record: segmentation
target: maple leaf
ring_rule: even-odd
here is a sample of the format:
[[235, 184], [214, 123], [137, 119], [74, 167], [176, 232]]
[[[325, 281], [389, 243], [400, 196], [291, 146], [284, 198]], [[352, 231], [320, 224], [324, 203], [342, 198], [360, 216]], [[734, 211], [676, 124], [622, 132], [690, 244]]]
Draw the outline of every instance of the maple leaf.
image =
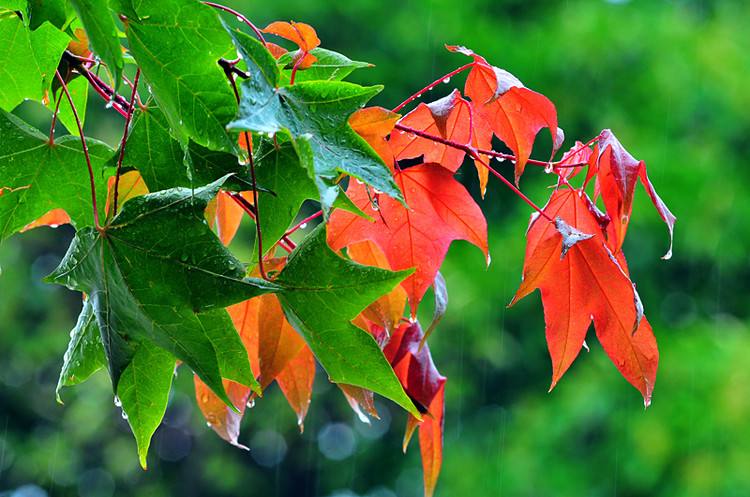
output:
[[223, 307], [259, 294], [277, 290], [278, 286], [268, 282], [246, 277], [243, 265], [225, 249], [204, 222], [203, 213], [209, 200], [215, 196], [221, 184], [222, 180], [197, 190], [177, 188], [138, 197], [127, 202], [109, 225], [99, 231], [90, 227], [79, 230], [61, 264], [47, 279], [87, 294], [92, 301], [107, 357], [113, 387], [117, 392], [120, 376], [133, 359], [138, 343], [143, 342], [163, 348], [192, 368], [222, 399], [229, 403], [221, 382], [222, 377], [251, 386], [255, 385], [245, 350]]
[[[236, 234], [239, 228], [245, 212], [232, 198], [228, 192], [223, 190], [218, 193], [215, 199], [209, 203], [206, 213], [206, 217], [209, 223], [215, 230], [218, 237], [225, 246], [229, 246]], [[251, 202], [252, 198], [252, 192], [241, 192], [240, 194], [246, 201]]]
[[333, 382], [357, 386], [373, 391], [394, 401], [408, 411], [417, 414], [416, 409], [405, 393], [375, 340], [370, 334], [353, 325], [351, 321], [369, 305], [384, 294], [389, 292], [408, 275], [408, 271], [393, 272], [373, 267], [364, 266], [340, 257], [329, 248], [326, 242], [325, 224], [321, 224], [311, 232], [289, 257], [287, 264], [274, 281], [285, 289], [277, 294], [289, 322], [303, 337]]
[[[165, 413], [175, 368], [175, 359], [170, 353], [145, 341], [133, 344], [131, 359], [122, 369], [115, 391], [115, 404], [122, 409], [124, 418], [128, 421], [137, 444], [137, 450], [141, 467], [147, 468], [147, 456], [151, 440]], [[60, 392], [62, 387], [76, 385], [88, 379], [93, 373], [106, 366], [107, 359], [96, 314], [97, 310], [91, 300], [86, 297], [77, 323], [70, 335], [70, 341], [63, 358], [63, 364], [56, 390], [57, 401], [62, 403]]]
[[71, 221], [70, 217], [64, 209], [53, 209], [37, 219], [26, 225], [21, 231], [22, 233], [38, 227], [48, 226], [53, 228], [70, 223]]
[[389, 168], [393, 169], [395, 160], [392, 148], [387, 139], [396, 124], [401, 116], [400, 115], [382, 107], [367, 107], [354, 112], [349, 118], [349, 124], [356, 133], [358, 134], [374, 149]]
[[541, 292], [545, 318], [546, 336], [553, 367], [551, 388], [553, 388], [580, 352], [592, 319], [599, 342], [624, 378], [640, 391], [646, 405], [650, 404], [658, 363], [658, 349], [651, 327], [644, 316], [640, 301], [624, 265], [624, 257], [615, 258], [604, 239], [600, 225], [585, 199], [585, 193], [570, 189], [555, 190], [544, 211], [546, 215], [558, 221], [554, 224], [539, 216], [534, 219], [527, 234], [527, 244], [522, 283], [510, 305], [539, 288]]
[[[124, 203], [136, 197], [149, 193], [149, 190], [138, 171], [128, 171], [120, 176], [117, 190], [118, 202], [118, 213], [124, 204]], [[114, 204], [115, 186], [117, 179], [115, 176], [109, 178], [107, 183], [108, 191], [107, 201], [105, 210], [107, 211], [109, 217], [113, 217], [115, 213], [111, 212]]]
[[122, 166], [138, 170], [149, 189], [155, 191], [178, 187], [201, 187], [231, 173], [235, 174], [225, 182], [224, 187], [233, 190], [248, 190], [253, 187], [247, 166], [239, 163], [236, 156], [229, 153], [210, 150], [190, 140], [183, 144], [174, 138], [169, 122], [162, 109], [152, 101], [144, 108], [136, 111], [128, 138]]
[[[462, 98], [459, 90], [454, 90], [450, 95], [428, 104], [420, 103], [416, 108], [401, 119], [399, 124], [433, 135], [439, 136], [460, 144], [469, 144], [472, 132], [471, 124], [471, 109], [469, 103]], [[397, 160], [423, 156], [423, 162], [436, 163], [453, 172], [457, 171], [463, 162], [465, 151], [421, 137], [400, 131], [391, 135], [390, 144]]]
[[[410, 397], [415, 400], [421, 412], [426, 414], [418, 425], [420, 434], [420, 448], [422, 457], [425, 491], [425, 495], [429, 497], [433, 494], [442, 463], [444, 408], [444, 390], [446, 378], [439, 373], [434, 364], [428, 346], [423, 344], [423, 333], [418, 322], [403, 324], [393, 332], [384, 348], [385, 354]], [[411, 416], [404, 443], [404, 451], [418, 421]]]
[[0, 109], [11, 111], [26, 98], [43, 102], [55, 77], [55, 70], [62, 54], [70, 40], [68, 36], [48, 22], [29, 30], [20, 17], [12, 13], [0, 16], [0, 44], [3, 48], [0, 59]]
[[316, 367], [315, 359], [309, 347], [303, 344], [302, 348], [299, 351], [287, 364], [285, 368], [276, 376], [276, 380], [288, 403], [295, 412], [297, 416], [297, 422], [301, 432], [304, 430], [304, 422], [311, 400]]
[[[482, 114], [477, 111], [477, 105], [470, 101], [472, 120], [472, 127], [471, 144], [475, 149], [488, 150], [492, 150], [492, 140], [493, 132], [491, 127]], [[476, 154], [479, 156], [473, 160], [478, 176], [481, 196], [484, 198], [489, 178], [489, 170], [485, 164], [489, 164], [493, 157], [483, 154]]]
[[610, 130], [606, 129], [600, 134], [598, 153], [596, 157], [597, 189], [600, 193], [608, 214], [611, 218], [614, 235], [612, 246], [614, 252], [620, 252], [626, 233], [632, 211], [632, 205], [636, 182], [640, 179], [659, 214], [667, 225], [670, 237], [669, 249], [663, 258], [670, 259], [672, 252], [672, 242], [674, 225], [676, 218], [661, 199], [649, 179], [647, 174], [645, 162], [636, 160], [622, 145]]
[[374, 404], [374, 396], [372, 391], [351, 385], [341, 384], [337, 384], [344, 395], [351, 408], [357, 416], [360, 421], [370, 425], [370, 420], [368, 416], [378, 419], [380, 419]]
[[[198, 376], [194, 374], [194, 380], [197, 404], [211, 429], [223, 439], [235, 446], [244, 448], [238, 441], [240, 426], [248, 401], [252, 392], [251, 388], [229, 380], [223, 380], [224, 387], [233, 406], [229, 407], [226, 402], [216, 395]], [[227, 310], [245, 348], [255, 378], [259, 377], [258, 356], [258, 326], [257, 315], [260, 299], [254, 298], [229, 306]]]
[[237, 104], [231, 87], [222, 69], [215, 61], [233, 52], [232, 41], [224, 26], [211, 7], [193, 0], [162, 0], [158, 2], [120, 2], [128, 5], [127, 20], [124, 25], [130, 51], [170, 125], [172, 131], [183, 144], [189, 138], [208, 149], [232, 152], [236, 149], [236, 143], [225, 127], [237, 112]]
[[[378, 214], [372, 222], [341, 211], [334, 211], [329, 222], [329, 243], [335, 251], [357, 242], [370, 240], [380, 247], [394, 271], [415, 267], [415, 273], [401, 283], [407, 293], [413, 316], [427, 288], [432, 284], [452, 240], [466, 240], [481, 249], [486, 259], [488, 252], [486, 221], [480, 209], [463, 186], [453, 178], [453, 174], [448, 170], [435, 164], [422, 164], [400, 171], [395, 171], [394, 178], [404, 195], [408, 208], [388, 197], [378, 196]], [[366, 186], [351, 182], [347, 192], [353, 202], [363, 210], [372, 210]]]
[[561, 144], [562, 136], [558, 131], [556, 109], [548, 98], [525, 87], [520, 80], [507, 71], [491, 65], [483, 58], [465, 47], [447, 46], [448, 50], [469, 56], [474, 59], [474, 64], [467, 78], [464, 92], [472, 101], [481, 115], [486, 119], [496, 136], [504, 142], [516, 155], [515, 176], [517, 185], [530, 155], [537, 134], [544, 126], [549, 129], [553, 142], [553, 149], [557, 150]]
[[121, 84], [124, 65], [117, 27], [107, 2], [102, 2], [94, 0], [70, 0], [70, 1], [86, 31], [87, 38], [96, 53], [103, 61], [112, 76], [113, 86], [117, 89]]
[[[337, 52], [318, 47], [311, 50], [308, 55], [317, 59], [310, 68], [300, 66], [295, 74], [295, 83], [307, 81], [339, 81], [344, 79], [357, 69], [372, 67], [369, 63], [352, 60]], [[288, 52], [277, 55], [272, 43], [265, 44], [276, 58], [277, 57], [279, 66], [283, 68], [280, 81], [283, 84], [290, 84], [292, 70], [300, 52]]]
[[293, 22], [277, 21], [271, 23], [262, 30], [265, 33], [274, 34], [293, 42], [299, 47], [298, 53], [294, 55], [294, 63], [298, 68], [303, 69], [310, 67], [313, 63], [317, 61], [317, 57], [309, 52], [320, 45], [320, 41], [314, 28], [308, 24]]
[[[25, 228], [50, 212], [61, 208], [76, 227], [93, 225], [90, 184], [86, 163], [79, 138], [74, 136], [59, 137], [52, 146], [47, 137], [13, 115], [0, 110], [0, 185], [3, 193], [0, 197], [0, 241]], [[100, 209], [104, 207], [106, 196], [106, 162], [115, 154], [108, 146], [96, 140], [87, 139]], [[64, 217], [56, 214], [56, 224], [60, 224]]]
[[73, 32], [73, 40], [68, 43], [67, 50], [80, 57], [89, 58], [92, 53], [89, 46], [89, 40], [86, 31], [82, 28], [76, 28]]
[[349, 116], [380, 91], [381, 87], [366, 87], [338, 81], [310, 81], [288, 86], [279, 86], [279, 70], [271, 54], [256, 40], [240, 32], [233, 32], [238, 51], [243, 55], [250, 77], [241, 82], [242, 93], [237, 119], [228, 125], [229, 129], [270, 134], [280, 133], [289, 137], [303, 166], [315, 181], [324, 213], [328, 212], [339, 194], [338, 178], [341, 173], [349, 174], [400, 200], [401, 195], [393, 181], [389, 170], [371, 147], [351, 129], [348, 123]]
[[[381, 297], [366, 308], [360, 316], [382, 327], [389, 333], [398, 325], [403, 316], [407, 298], [406, 293], [402, 286], [398, 286], [389, 293]], [[363, 265], [374, 266], [386, 269], [392, 269], [385, 255], [375, 243], [368, 240], [349, 245], [347, 249], [347, 255], [353, 260]], [[370, 329], [366, 324], [364, 326], [360, 325], [363, 329]]]
[[89, 299], [84, 299], [83, 307], [75, 327], [71, 330], [69, 344], [63, 358], [63, 365], [59, 377], [56, 389], [56, 395], [58, 402], [62, 403], [60, 393], [63, 387], [76, 385], [88, 379], [92, 374], [106, 366], [106, 360], [94, 314], [93, 307]]

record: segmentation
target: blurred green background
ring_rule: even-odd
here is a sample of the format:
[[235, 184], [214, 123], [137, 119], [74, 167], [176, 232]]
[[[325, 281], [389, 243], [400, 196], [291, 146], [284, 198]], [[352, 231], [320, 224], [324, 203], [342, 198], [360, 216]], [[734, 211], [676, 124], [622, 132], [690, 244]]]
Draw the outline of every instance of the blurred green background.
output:
[[[287, 0], [280, 2], [228, 1], [261, 25], [280, 18], [314, 24], [325, 47], [377, 65], [357, 73], [354, 81], [387, 85], [375, 103], [389, 107], [466, 60], [443, 49], [443, 43], [466, 45], [519, 77], [526, 85], [547, 95], [555, 104], [569, 144], [610, 127], [635, 157], [646, 160], [655, 186], [678, 218], [673, 260], [658, 259], [667, 250], [667, 233], [640, 186], [625, 252], [659, 342], [661, 361], [652, 407], [644, 411], [638, 392], [623, 381], [591, 334], [591, 353], [584, 352], [554, 391], [548, 394], [550, 371], [538, 293], [506, 310], [521, 274], [528, 207], [493, 181], [482, 206], [490, 223], [491, 267], [485, 271], [480, 251], [462, 242], [454, 245], [443, 268], [450, 293], [449, 312], [430, 342], [437, 366], [448, 378], [444, 465], [436, 496], [750, 496], [750, 342], [748, 309], [750, 178], [746, 165], [750, 150], [750, 3], [743, 0], [524, 1], [520, 0], [346, 1]], [[319, 375], [303, 435], [275, 385], [246, 415], [240, 441], [252, 449], [247, 453], [224, 444], [206, 426], [192, 400], [192, 380], [186, 371], [180, 372], [165, 422], [155, 435], [148, 472], [140, 471], [132, 438], [113, 401], [106, 373], [64, 393], [65, 407], [55, 403], [54, 389], [68, 335], [80, 307], [80, 296], [39, 281], [58, 263], [72, 235], [70, 228], [37, 229], [0, 245], [0, 496], [256, 496], [418, 497], [423, 490], [417, 439], [405, 456], [399, 450], [406, 417], [393, 404], [378, 402], [383, 419], [368, 426], [356, 420], [342, 396]], [[87, 132], [115, 144], [123, 122], [108, 116], [101, 100], [89, 101]], [[530, 167], [521, 186], [538, 203], [544, 203], [550, 178]], [[475, 173], [467, 166], [461, 179], [477, 195]], [[542, 158], [550, 139], [541, 133], [536, 155]], [[446, 95], [450, 85], [441, 85], [429, 98]]]

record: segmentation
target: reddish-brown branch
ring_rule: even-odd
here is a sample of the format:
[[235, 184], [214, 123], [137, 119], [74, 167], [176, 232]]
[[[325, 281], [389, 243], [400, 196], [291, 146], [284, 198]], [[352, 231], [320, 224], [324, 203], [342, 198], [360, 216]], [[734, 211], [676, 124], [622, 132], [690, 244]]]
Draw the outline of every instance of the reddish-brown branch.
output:
[[[230, 192], [229, 195], [245, 212], [249, 216], [257, 223], [257, 217], [255, 207], [246, 200], [240, 195], [238, 193]], [[289, 253], [290, 253], [296, 248], [296, 244], [284, 235], [279, 241], [278, 244], [283, 249]]]
[[120, 145], [119, 157], [118, 158], [115, 178], [114, 189], [113, 208], [112, 213], [113, 217], [117, 214], [119, 187], [122, 165], [124, 157], [130, 123], [133, 115], [137, 96], [137, 89], [140, 76], [140, 68], [137, 68], [132, 87], [132, 91], [129, 106], [129, 111], [127, 114], [123, 133]]
[[[258, 263], [260, 275], [264, 279], [268, 279], [265, 270], [263, 260], [264, 255], [261, 223], [260, 218], [258, 196], [257, 185], [252, 145], [249, 132], [242, 132], [245, 144], [245, 149], [248, 155], [248, 163], [251, 176], [253, 203], [255, 211], [255, 218], [256, 236], [258, 247]], [[220, 59], [219, 64], [224, 70], [226, 76], [232, 87], [237, 102], [241, 101], [236, 82], [233, 76], [234, 65], [224, 59]]]
[[203, 1], [204, 4], [229, 13], [234, 15], [239, 21], [244, 23], [249, 26], [259, 40], [266, 46], [266, 41], [262, 33], [249, 19], [239, 12], [229, 7], [219, 4], [213, 2]]
[[450, 72], [438, 79], [428, 85], [412, 95], [392, 110], [393, 112], [397, 112], [413, 101], [440, 84], [446, 80], [465, 70], [474, 66], [473, 61]]
[[57, 70], [55, 74], [69, 103], [78, 129], [82, 145], [84, 155], [88, 170], [92, 200], [92, 206], [93, 210], [95, 227], [99, 230], [101, 229], [101, 225], [99, 221], [99, 215], [96, 192], [94, 173], [81, 121], [71, 95], [63, 78]]
[[129, 102], [117, 93], [96, 75], [90, 72], [82, 63], [82, 59], [65, 50], [63, 57], [79, 74], [86, 78], [93, 90], [98, 94], [122, 116], [127, 117]]
[[[459, 143], [437, 136], [397, 123], [394, 128], [414, 134], [423, 138], [449, 146], [457, 149], [462, 150], [484, 166], [495, 176], [516, 194], [520, 198], [549, 221], [553, 221], [545, 212], [506, 178], [489, 165], [485, 160], [480, 157], [480, 151], [469, 145]], [[515, 156], [511, 156], [514, 161]]]
[[302, 228], [309, 222], [319, 217], [324, 213], [321, 209], [315, 213], [307, 217], [285, 232], [284, 236], [285, 238]]
[[300, 55], [294, 65], [291, 72], [290, 79], [290, 85], [293, 85], [294, 83], [297, 71], [307, 54], [307, 52], [300, 52]]
[[[143, 103], [141, 98], [138, 92], [137, 91], [135, 95], [136, 97], [136, 101], [138, 106], [141, 110], [145, 110], [147, 108], [146, 107]], [[127, 77], [128, 76], [123, 75], [123, 80], [127, 85], [131, 87], [131, 89], [138, 85], [134, 84], [136, 83], [130, 81]], [[132, 106], [132, 100], [131, 102], [131, 108]], [[140, 71], [140, 69], [137, 70]]]
[[54, 136], [55, 128], [59, 111], [61, 100], [62, 102], [62, 95], [57, 99], [57, 100], [53, 114], [50, 127], [49, 136], [49, 143], [50, 145], [54, 144]]

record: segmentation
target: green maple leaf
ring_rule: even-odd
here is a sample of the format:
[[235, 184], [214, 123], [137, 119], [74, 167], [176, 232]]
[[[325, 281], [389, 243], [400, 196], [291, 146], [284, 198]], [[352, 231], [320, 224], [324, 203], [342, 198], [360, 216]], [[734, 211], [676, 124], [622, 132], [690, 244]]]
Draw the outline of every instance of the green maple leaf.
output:
[[56, 390], [57, 400], [61, 403], [60, 391], [64, 387], [76, 385], [83, 382], [96, 372], [106, 366], [106, 360], [95, 317], [93, 307], [90, 300], [86, 299], [76, 325], [70, 333], [70, 340], [63, 358], [63, 365], [60, 373]]
[[41, 101], [45, 93], [49, 88], [54, 78], [60, 56], [65, 49], [71, 38], [47, 22], [33, 31], [29, 30], [14, 12], [0, 12], [0, 69], [0, 109], [12, 110], [26, 98]]
[[335, 81], [314, 81], [298, 83], [292, 86], [279, 86], [280, 76], [276, 61], [260, 42], [240, 32], [233, 32], [237, 48], [246, 63], [249, 77], [241, 82], [242, 92], [237, 119], [229, 124], [228, 129], [272, 134], [283, 133], [290, 136], [304, 167], [315, 181], [324, 213], [328, 212], [339, 194], [338, 178], [341, 173], [348, 174], [395, 198], [401, 199], [401, 195], [388, 169], [376, 153], [348, 124], [348, 118], [352, 113], [366, 104], [382, 87], [364, 87], [350, 83]]
[[[258, 141], [255, 147], [256, 180], [270, 191], [259, 191], [259, 209], [265, 252], [269, 252], [284, 234], [296, 217], [303, 203], [309, 199], [318, 200], [318, 191], [315, 183], [307, 174], [292, 143], [281, 138], [275, 143], [264, 139]], [[340, 208], [361, 216], [368, 217], [343, 194], [336, 198], [332, 207]], [[257, 262], [257, 249], [253, 254]]]
[[238, 190], [249, 190], [252, 186], [248, 168], [238, 163], [237, 157], [229, 153], [210, 150], [190, 140], [186, 147], [173, 137], [169, 123], [163, 112], [154, 102], [150, 102], [144, 110], [139, 110], [134, 118], [123, 162], [124, 167], [137, 169], [140, 173], [149, 189], [155, 191], [177, 187], [201, 187], [229, 174], [234, 174], [223, 186]]
[[[79, 138], [74, 136], [60, 137], [51, 145], [47, 137], [15, 116], [0, 110], [0, 240], [7, 238], [51, 210], [64, 208], [76, 227], [94, 225], [91, 203], [90, 182], [87, 167]], [[108, 146], [96, 140], [87, 139], [94, 175], [100, 214], [102, 218], [107, 193], [105, 165], [114, 153]]]
[[372, 302], [398, 285], [411, 271], [393, 272], [374, 267], [363, 266], [338, 256], [327, 246], [325, 224], [320, 224], [290, 256], [286, 265], [275, 281], [284, 287], [278, 296], [288, 320], [303, 336], [313, 352], [333, 382], [357, 386], [376, 392], [392, 400], [419, 418], [419, 413], [404, 391], [396, 375], [372, 336], [365, 331], [353, 325], [351, 321]]
[[79, 230], [61, 264], [46, 280], [87, 294], [95, 314], [115, 391], [119, 391], [120, 378], [133, 360], [141, 343], [159, 346], [190, 366], [224, 401], [231, 405], [222, 384], [222, 377], [255, 388], [259, 388], [252, 374], [245, 349], [224, 307], [278, 289], [278, 285], [245, 276], [245, 267], [231, 255], [210, 230], [203, 217], [207, 202], [215, 196], [224, 179], [200, 189], [175, 188], [135, 198], [126, 203], [110, 224], [99, 231], [93, 228]]
[[186, 142], [188, 137], [203, 146], [215, 150], [232, 151], [236, 148], [234, 141], [225, 128], [236, 112], [237, 106], [233, 92], [223, 71], [217, 64], [218, 59], [234, 52], [231, 40], [213, 9], [197, 0], [161, 0], [157, 2], [146, 1], [132, 2], [126, 13], [134, 9], [138, 17], [126, 19], [125, 25], [130, 51], [141, 69], [143, 76], [181, 142]]
[[[340, 81], [344, 79], [357, 69], [371, 67], [373, 65], [365, 62], [354, 61], [343, 55], [337, 52], [318, 47], [311, 50], [310, 53], [318, 59], [313, 65], [306, 69], [296, 71], [295, 80], [298, 83], [306, 81]], [[293, 57], [294, 52], [287, 52], [280, 57], [277, 62], [282, 69], [280, 79], [283, 84], [288, 84], [290, 80], [292, 69], [294, 64]]]
[[107, 1], [95, 0], [70, 0], [71, 3], [84, 27], [90, 44], [94, 51], [106, 65], [113, 78], [115, 89], [118, 89], [121, 83], [124, 64], [121, 47], [115, 23]]
[[146, 469], [147, 465], [146, 460], [151, 438], [161, 422], [165, 414], [172, 382], [174, 375], [175, 359], [169, 352], [145, 342], [140, 342], [134, 351], [133, 357], [122, 373], [117, 389], [117, 399], [130, 426], [136, 440], [139, 459], [142, 467]]
[[67, 28], [72, 20], [74, 19], [75, 15], [67, 0], [28, 0], [28, 8], [30, 16], [30, 28], [35, 30], [45, 22], [49, 22], [56, 27], [62, 30]]

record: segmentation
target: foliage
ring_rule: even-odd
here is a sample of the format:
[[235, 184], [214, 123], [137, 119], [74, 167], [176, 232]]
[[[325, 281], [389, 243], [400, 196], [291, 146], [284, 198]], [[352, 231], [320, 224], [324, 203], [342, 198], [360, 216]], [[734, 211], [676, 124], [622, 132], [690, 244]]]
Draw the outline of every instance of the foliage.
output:
[[[592, 316], [598, 337], [614, 364], [650, 404], [658, 360], [655, 341], [621, 251], [632, 209], [635, 183], [640, 180], [671, 232], [675, 220], [648, 179], [645, 163], [635, 160], [608, 130], [574, 147], [558, 161], [529, 159], [535, 139], [542, 127], [550, 130], [554, 156], [564, 140], [552, 102], [464, 47], [447, 47], [473, 60], [435, 81], [391, 111], [363, 107], [380, 89], [340, 81], [363, 64], [322, 49], [312, 27], [299, 23], [274, 22], [262, 31], [285, 38], [299, 46], [293, 53], [265, 41], [260, 30], [243, 18], [259, 40], [222, 24], [212, 6], [189, 0], [154, 3], [112, 2], [113, 10], [94, 11], [84, 2], [57, 2], [51, 11], [2, 11], [0, 25], [6, 44], [21, 29], [37, 60], [61, 61], [55, 75], [39, 66], [3, 100], [3, 133], [0, 141], [0, 217], [3, 238], [31, 227], [72, 222], [78, 231], [65, 259], [48, 279], [85, 294], [82, 314], [73, 332], [59, 385], [76, 384], [104, 366], [109, 370], [113, 388], [136, 437], [144, 468], [151, 436], [164, 414], [176, 359], [195, 371], [197, 400], [217, 434], [237, 445], [238, 420], [248, 400], [276, 379], [302, 423], [309, 403], [314, 365], [311, 352], [355, 408], [373, 414], [372, 392], [388, 397], [410, 412], [406, 439], [419, 427], [427, 495], [433, 492], [441, 464], [445, 378], [437, 372], [416, 315], [427, 288], [435, 286], [437, 323], [447, 301], [439, 268], [453, 239], [466, 239], [482, 250], [489, 264], [487, 224], [478, 205], [453, 176], [468, 156], [477, 168], [483, 195], [491, 173], [535, 210], [528, 232], [524, 281], [517, 298], [541, 287], [555, 384], [580, 351]], [[127, 121], [118, 151], [84, 137], [69, 87], [84, 78]], [[81, 151], [70, 146], [77, 137], [54, 138], [54, 119], [48, 138], [9, 113], [22, 98], [43, 99], [50, 93], [70, 104], [79, 128]], [[556, 182], [549, 204], [541, 209], [517, 188], [527, 163], [542, 167]], [[257, 256], [247, 268], [227, 248], [242, 213], [255, 219]], [[469, 71], [465, 88], [402, 116], [394, 114], [423, 94], [463, 71]], [[100, 61], [75, 49], [34, 43], [46, 30], [77, 43], [75, 10]], [[300, 203], [315, 197], [325, 222], [297, 244], [289, 237], [318, 214], [293, 225]], [[134, 70], [130, 99], [118, 95], [124, 63]], [[514, 165], [515, 186], [489, 164], [491, 157]], [[62, 189], [54, 187], [53, 173], [60, 168], [72, 176]], [[114, 14], [127, 36], [128, 54], [122, 56]], [[513, 154], [492, 150], [494, 134]], [[52, 11], [65, 13], [65, 22], [52, 28]], [[111, 77], [110, 85], [92, 70], [96, 65]], [[411, 309], [410, 320], [403, 319], [406, 293]], [[606, 214], [595, 205], [600, 196]]]

